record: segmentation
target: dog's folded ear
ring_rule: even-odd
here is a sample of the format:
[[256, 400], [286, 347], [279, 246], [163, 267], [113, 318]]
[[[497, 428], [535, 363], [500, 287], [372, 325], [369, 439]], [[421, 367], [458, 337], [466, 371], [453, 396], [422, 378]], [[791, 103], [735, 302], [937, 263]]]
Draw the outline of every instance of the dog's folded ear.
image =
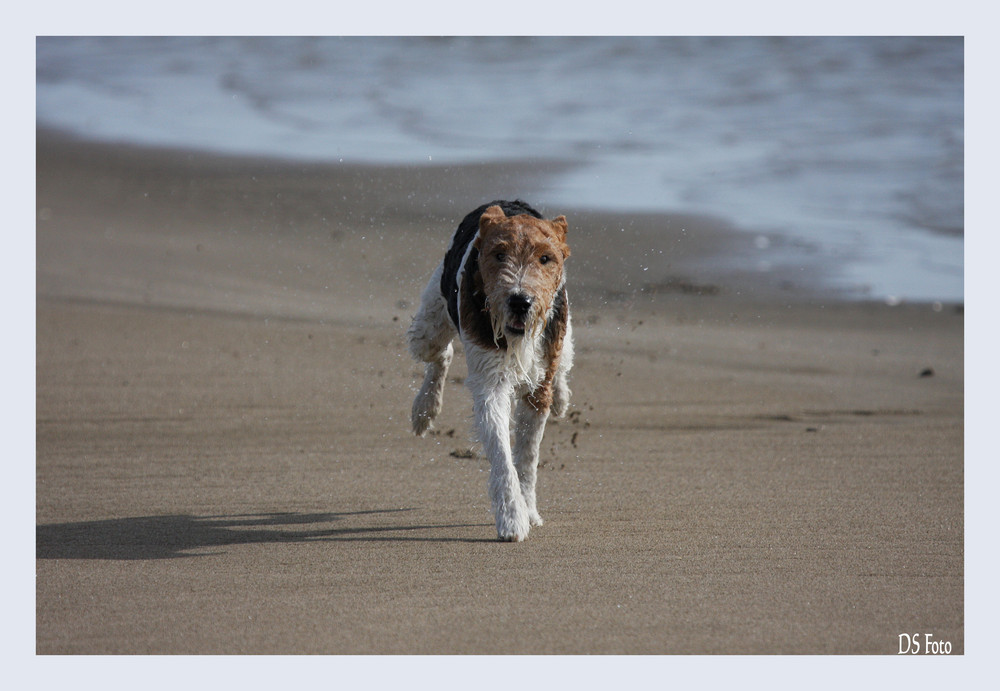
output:
[[558, 238], [562, 245], [561, 249], [564, 259], [570, 256], [570, 250], [568, 245], [566, 242], [566, 237], [568, 229], [568, 224], [564, 215], [560, 215], [549, 222], [552, 227], [556, 230]]
[[487, 208], [480, 217], [479, 222], [479, 232], [472, 245], [478, 249], [481, 247], [482, 236], [492, 227], [496, 225], [506, 218], [502, 208], [498, 205], [494, 205]]
[[485, 210], [480, 218], [479, 225], [481, 229], [498, 222], [506, 217], [502, 209], [499, 205], [494, 205], [489, 207]]
[[558, 229], [561, 237], [559, 238], [565, 241], [565, 237], [568, 230], [568, 224], [565, 215], [561, 215], [549, 221], [553, 226]]
[[495, 204], [485, 210], [479, 218], [479, 233], [476, 238], [471, 245], [477, 249], [482, 248], [483, 235], [507, 217], [499, 206]]

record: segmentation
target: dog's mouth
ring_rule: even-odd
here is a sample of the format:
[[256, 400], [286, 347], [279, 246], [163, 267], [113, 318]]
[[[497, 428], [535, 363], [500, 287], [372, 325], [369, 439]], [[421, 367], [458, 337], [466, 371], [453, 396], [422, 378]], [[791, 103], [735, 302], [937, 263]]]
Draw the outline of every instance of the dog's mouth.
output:
[[508, 333], [518, 336], [523, 336], [525, 332], [525, 323], [522, 318], [514, 317], [508, 323], [505, 328]]

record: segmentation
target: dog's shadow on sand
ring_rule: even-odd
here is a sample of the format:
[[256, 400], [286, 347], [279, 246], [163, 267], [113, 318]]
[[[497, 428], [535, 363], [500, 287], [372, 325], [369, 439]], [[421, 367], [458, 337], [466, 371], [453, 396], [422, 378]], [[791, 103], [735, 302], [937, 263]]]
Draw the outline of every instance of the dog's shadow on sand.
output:
[[[249, 544], [363, 541], [400, 541], [491, 542], [495, 540], [456, 536], [455, 529], [491, 527], [487, 525], [385, 525], [385, 515], [407, 512], [412, 508], [338, 513], [278, 513], [212, 516], [172, 515], [139, 517], [41, 525], [36, 527], [36, 558], [43, 559], [152, 560], [208, 555], [218, 551], [190, 553], [194, 550]], [[357, 517], [381, 517], [374, 526], [356, 525]], [[347, 521], [354, 525], [329, 525]]]

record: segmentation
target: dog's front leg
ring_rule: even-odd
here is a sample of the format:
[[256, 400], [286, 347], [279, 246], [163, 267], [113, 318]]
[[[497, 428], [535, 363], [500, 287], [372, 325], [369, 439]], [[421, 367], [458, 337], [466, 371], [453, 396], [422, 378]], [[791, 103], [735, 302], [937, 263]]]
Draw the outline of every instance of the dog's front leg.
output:
[[484, 387], [474, 392], [474, 408], [479, 437], [485, 454], [490, 463], [488, 490], [495, 518], [498, 537], [505, 541], [521, 541], [527, 538], [530, 527], [528, 509], [522, 496], [517, 474], [512, 459], [510, 443], [510, 428], [512, 387], [502, 381], [492, 386]]
[[446, 377], [453, 355], [453, 346], [449, 342], [443, 351], [426, 364], [424, 381], [413, 402], [411, 415], [412, 429], [417, 436], [424, 436], [433, 421], [441, 410]]
[[539, 460], [539, 450], [549, 412], [546, 408], [539, 409], [525, 398], [520, 398], [515, 413], [515, 438], [513, 454], [515, 467], [517, 471], [521, 490], [527, 508], [530, 524], [536, 526], [541, 526], [543, 521], [537, 509], [536, 490], [537, 467]]

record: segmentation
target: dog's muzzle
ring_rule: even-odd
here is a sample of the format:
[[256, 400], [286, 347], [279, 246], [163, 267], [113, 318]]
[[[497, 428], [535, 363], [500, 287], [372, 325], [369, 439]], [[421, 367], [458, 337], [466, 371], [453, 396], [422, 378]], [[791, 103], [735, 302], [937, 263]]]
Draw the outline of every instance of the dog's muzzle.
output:
[[513, 294], [508, 299], [507, 304], [510, 320], [505, 326], [506, 330], [515, 335], [523, 335], [525, 332], [525, 323], [532, 305], [532, 300], [529, 296], [522, 294]]

